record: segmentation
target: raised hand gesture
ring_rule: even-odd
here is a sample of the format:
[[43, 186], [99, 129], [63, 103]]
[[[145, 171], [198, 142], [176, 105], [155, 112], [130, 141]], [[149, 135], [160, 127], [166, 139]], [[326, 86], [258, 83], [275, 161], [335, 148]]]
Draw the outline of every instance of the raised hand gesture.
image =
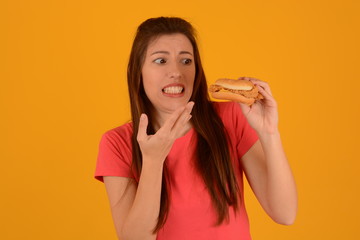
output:
[[168, 155], [175, 140], [183, 135], [185, 130], [189, 126], [188, 122], [191, 118], [190, 114], [192, 109], [194, 105], [194, 102], [190, 102], [184, 107], [182, 107], [173, 112], [170, 116], [165, 122], [163, 126], [153, 135], [147, 135], [146, 131], [148, 124], [148, 119], [146, 114], [142, 114], [140, 118], [138, 134], [137, 135], [137, 140], [140, 146], [144, 162], [145, 161], [157, 161], [163, 163], [167, 155]]

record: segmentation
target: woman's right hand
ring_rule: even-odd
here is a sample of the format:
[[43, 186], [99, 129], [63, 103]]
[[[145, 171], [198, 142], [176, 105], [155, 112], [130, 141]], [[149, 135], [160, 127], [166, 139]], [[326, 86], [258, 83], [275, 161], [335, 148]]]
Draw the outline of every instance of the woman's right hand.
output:
[[139, 127], [137, 136], [137, 140], [139, 144], [142, 154], [143, 160], [150, 159], [155, 162], [156, 161], [162, 164], [165, 160], [170, 151], [173, 144], [177, 138], [181, 137], [189, 120], [191, 119], [191, 111], [194, 105], [194, 102], [190, 102], [184, 107], [182, 107], [173, 112], [170, 116], [165, 122], [163, 126], [153, 135], [147, 135], [148, 118], [146, 114], [142, 114], [140, 118]]

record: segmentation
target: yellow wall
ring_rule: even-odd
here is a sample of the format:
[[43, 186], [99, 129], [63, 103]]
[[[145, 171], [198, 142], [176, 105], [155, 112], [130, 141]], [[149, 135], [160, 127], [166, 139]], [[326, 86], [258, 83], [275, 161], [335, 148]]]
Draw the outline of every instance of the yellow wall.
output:
[[359, 41], [359, 1], [354, 0], [252, 1], [229, 0], [213, 2], [188, 0], [178, 1], [117, 1], [113, 0], [95, 1], [55, 1], [43, 0], [21, 1], [5, 0], [0, 3], [0, 80], [1, 118], [0, 131], [1, 190], [0, 207], [0, 239], [116, 239], [104, 186], [93, 179], [98, 143], [103, 132], [124, 123], [130, 117], [125, 72], [132, 39], [137, 25], [145, 19], [162, 15], [183, 17], [193, 23], [198, 30], [202, 56], [209, 83], [220, 77], [252, 76], [269, 82], [279, 106], [282, 139], [298, 185], [299, 195], [299, 210], [296, 222], [293, 226], [280, 226], [270, 220], [247, 187], [247, 204], [253, 239], [358, 239], [359, 201], [359, 127]]

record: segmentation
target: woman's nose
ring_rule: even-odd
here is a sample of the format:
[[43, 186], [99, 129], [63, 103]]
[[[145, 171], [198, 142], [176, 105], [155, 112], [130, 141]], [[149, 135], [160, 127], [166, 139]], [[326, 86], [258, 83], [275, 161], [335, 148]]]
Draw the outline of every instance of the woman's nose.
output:
[[169, 70], [168, 74], [170, 78], [180, 78], [181, 76], [181, 72], [179, 66], [178, 66], [175, 64], [173, 64], [169, 69]]

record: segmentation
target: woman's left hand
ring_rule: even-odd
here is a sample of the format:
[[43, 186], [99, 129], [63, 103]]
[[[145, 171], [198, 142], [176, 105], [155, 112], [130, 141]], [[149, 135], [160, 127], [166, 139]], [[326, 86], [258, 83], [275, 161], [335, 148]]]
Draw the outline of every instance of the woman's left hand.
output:
[[255, 103], [250, 106], [245, 104], [239, 103], [243, 113], [247, 119], [252, 128], [260, 134], [272, 134], [278, 132], [278, 116], [277, 103], [273, 97], [268, 83], [255, 78], [247, 77], [242, 77], [238, 79], [248, 80], [255, 84], [258, 88], [260, 93], [264, 96], [264, 99], [255, 101]]

